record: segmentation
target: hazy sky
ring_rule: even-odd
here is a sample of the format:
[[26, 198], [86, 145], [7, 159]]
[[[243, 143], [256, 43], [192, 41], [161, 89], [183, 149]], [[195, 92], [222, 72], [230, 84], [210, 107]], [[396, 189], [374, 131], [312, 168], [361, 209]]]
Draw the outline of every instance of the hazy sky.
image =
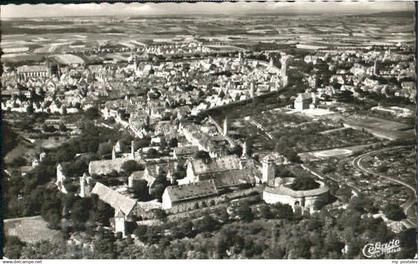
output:
[[133, 3], [127, 4], [123, 3], [109, 4], [105, 3], [101, 4], [61, 4], [47, 5], [43, 4], [31, 5], [27, 4], [21, 5], [1, 5], [1, 18], [22, 17], [73, 16], [94, 16], [103, 15], [122, 16], [145, 15], [164, 15], [187, 14], [224, 14], [228, 15], [239, 14], [246, 14], [270, 12], [271, 13], [314, 13], [325, 14], [358, 13], [368, 13], [390, 11], [414, 11], [414, 6], [413, 2], [404, 2], [382, 1], [382, 3], [359, 0], [359, 2], [344, 1], [339, 3], [335, 2], [330, 3], [320, 2], [298, 2], [290, 3], [284, 2], [276, 3], [272, 2], [258, 3], [257, 2], [251, 3], [240, 2], [234, 3], [197, 3], [193, 4], [187, 3], [148, 3], [144, 4], [138, 3]]

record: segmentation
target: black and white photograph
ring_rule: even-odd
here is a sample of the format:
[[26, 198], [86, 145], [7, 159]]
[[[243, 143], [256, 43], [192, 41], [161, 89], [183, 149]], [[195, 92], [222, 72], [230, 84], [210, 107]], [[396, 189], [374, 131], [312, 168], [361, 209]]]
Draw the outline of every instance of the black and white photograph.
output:
[[119, 3], [1, 4], [1, 173], [2, 256], [4, 263], [27, 260], [94, 259], [206, 259], [211, 260], [236, 259], [314, 260], [318, 259], [384, 260], [388, 263], [417, 263], [418, 252], [417, 111], [417, 35], [418, 3], [413, 1], [269, 2], [237, 2], [155, 3]]

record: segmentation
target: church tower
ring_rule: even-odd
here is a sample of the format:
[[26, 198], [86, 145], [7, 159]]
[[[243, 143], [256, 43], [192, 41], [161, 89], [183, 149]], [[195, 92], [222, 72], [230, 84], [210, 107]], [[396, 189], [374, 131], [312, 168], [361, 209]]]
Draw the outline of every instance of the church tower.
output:
[[378, 60], [375, 60], [374, 63], [373, 71], [373, 75], [378, 76], [379, 74], [379, 69]]
[[79, 196], [83, 198], [85, 197], [89, 197], [90, 195], [91, 187], [90, 182], [91, 184], [91, 178], [88, 177], [86, 173], [84, 173], [82, 177], [79, 178], [80, 186], [80, 191]]
[[226, 136], [228, 135], [228, 119], [226, 116], [223, 123], [223, 135]]
[[264, 158], [262, 162], [262, 182], [267, 184], [269, 186], [274, 186], [275, 171], [275, 167], [274, 160], [270, 157], [268, 156]]
[[134, 159], [135, 159], [134, 141], [132, 139], [131, 144], [131, 158]]
[[124, 213], [120, 210], [119, 210], [115, 213], [114, 220], [114, 229], [115, 233], [116, 233], [120, 232], [122, 235], [122, 237], [126, 237], [126, 224], [125, 217]]
[[112, 151], [112, 160], [115, 160], [116, 159], [116, 155], [115, 146], [113, 146]]
[[242, 149], [242, 154], [241, 158], [247, 158], [248, 156], [247, 151], [248, 153], [248, 150], [246, 140], [243, 144]]
[[288, 63], [289, 57], [287, 56], [285, 56], [281, 58], [281, 76], [283, 79], [287, 78], [287, 73]]
[[255, 94], [255, 81], [253, 81], [251, 82], [250, 93], [250, 97], [253, 98], [254, 98]]

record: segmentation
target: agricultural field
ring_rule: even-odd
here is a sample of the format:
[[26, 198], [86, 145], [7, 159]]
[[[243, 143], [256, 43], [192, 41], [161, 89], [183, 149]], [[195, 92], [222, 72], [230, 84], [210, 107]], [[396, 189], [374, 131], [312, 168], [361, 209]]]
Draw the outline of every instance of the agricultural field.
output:
[[58, 242], [62, 240], [62, 235], [60, 231], [48, 228], [48, 223], [40, 216], [36, 216], [34, 217], [28, 217], [12, 219], [8, 219], [4, 220], [4, 231], [6, 236], [16, 236], [22, 241], [29, 243], [33, 243], [42, 241], [47, 240], [53, 242]]

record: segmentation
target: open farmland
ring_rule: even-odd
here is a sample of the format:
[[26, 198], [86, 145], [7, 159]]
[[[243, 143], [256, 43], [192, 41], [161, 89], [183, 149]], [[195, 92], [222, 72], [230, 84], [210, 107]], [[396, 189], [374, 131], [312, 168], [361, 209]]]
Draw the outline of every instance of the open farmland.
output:
[[4, 229], [6, 236], [17, 236], [21, 240], [25, 242], [31, 243], [40, 242], [38, 241], [48, 240], [52, 242], [58, 242], [62, 240], [62, 235], [60, 231], [49, 229], [45, 220], [43, 220], [41, 216], [35, 216], [33, 217], [28, 217], [12, 219], [8, 219], [4, 220]]

